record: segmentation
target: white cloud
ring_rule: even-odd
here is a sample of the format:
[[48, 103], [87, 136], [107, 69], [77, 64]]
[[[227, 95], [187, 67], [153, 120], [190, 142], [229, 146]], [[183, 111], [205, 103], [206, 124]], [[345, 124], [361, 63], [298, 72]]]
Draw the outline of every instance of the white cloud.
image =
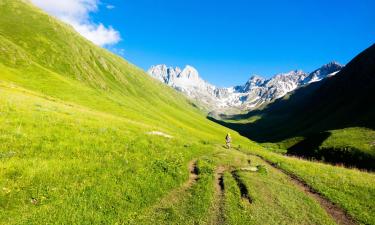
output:
[[94, 43], [101, 46], [105, 46], [112, 45], [117, 43], [121, 40], [120, 33], [116, 30], [110, 26], [106, 27], [101, 23], [98, 24], [91, 21], [89, 14], [98, 10], [99, 0], [65, 0], [61, 1], [45, 0], [31, 0], [33, 3], [47, 12], [59, 18], [65, 22], [70, 24], [83, 36]]

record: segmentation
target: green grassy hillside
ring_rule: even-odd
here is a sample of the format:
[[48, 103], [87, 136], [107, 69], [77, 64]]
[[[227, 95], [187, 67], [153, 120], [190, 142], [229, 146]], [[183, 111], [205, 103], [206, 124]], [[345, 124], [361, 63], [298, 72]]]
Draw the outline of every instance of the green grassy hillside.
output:
[[[281, 156], [266, 152], [262, 147], [231, 130], [208, 120], [203, 113], [176, 91], [152, 79], [141, 70], [115, 55], [94, 45], [80, 36], [70, 27], [49, 16], [26, 1], [18, 0], [0, 0], [0, 224], [257, 224], [261, 221], [271, 224], [334, 224], [335, 220], [316, 200], [308, 195], [291, 181], [290, 177], [253, 154], [281, 164], [281, 168], [299, 177], [331, 201], [338, 205], [356, 221], [362, 224], [374, 224], [375, 174], [319, 164]], [[245, 167], [259, 165], [267, 170], [263, 173], [237, 173], [253, 199], [251, 204], [242, 201], [240, 187], [233, 179], [232, 172]], [[228, 150], [222, 147], [226, 132], [232, 133], [235, 149]], [[220, 168], [224, 185], [219, 188]], [[267, 187], [257, 193], [253, 191]]]
[[[183, 97], [146, 76], [144, 72], [120, 58], [90, 43], [78, 35], [72, 28], [53, 19], [29, 4], [21, 4], [17, 1], [1, 1], [0, 33], [1, 45], [2, 79], [41, 93], [102, 111], [114, 113], [132, 119], [146, 121], [162, 127], [169, 127], [163, 121], [171, 119], [166, 117], [167, 113], [175, 118], [188, 124], [203, 123], [195, 119], [197, 113]], [[14, 18], [17, 18], [18, 26], [14, 26]]]
[[[244, 135], [256, 141], [266, 143], [270, 142], [278, 143], [279, 147], [288, 149], [288, 153], [315, 158], [337, 163], [344, 163], [350, 166], [357, 166], [361, 168], [375, 169], [375, 132], [375, 102], [373, 96], [375, 96], [375, 44], [357, 56], [342, 69], [336, 76], [328, 78], [322, 81], [308, 85], [299, 89], [282, 99], [276, 101], [262, 110], [251, 112], [245, 116], [241, 115], [236, 118], [228, 118], [227, 122], [221, 123], [239, 131]], [[243, 122], [252, 118], [258, 118], [253, 122]]]

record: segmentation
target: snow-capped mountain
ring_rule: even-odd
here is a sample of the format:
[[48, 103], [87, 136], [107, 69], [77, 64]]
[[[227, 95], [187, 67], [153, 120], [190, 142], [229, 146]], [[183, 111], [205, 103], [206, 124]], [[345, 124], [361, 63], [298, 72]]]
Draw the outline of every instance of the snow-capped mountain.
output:
[[151, 76], [172, 87], [188, 96], [190, 98], [197, 100], [209, 109], [217, 103], [216, 93], [219, 89], [212, 85], [200, 78], [199, 74], [197, 70], [191, 66], [187, 66], [182, 70], [177, 67], [168, 67], [165, 65], [158, 65], [150, 68], [148, 72]]
[[334, 75], [341, 70], [343, 66], [335, 62], [331, 62], [308, 74], [300, 70], [291, 71], [287, 73], [281, 73], [276, 75], [269, 79], [265, 79], [259, 76], [254, 75], [243, 85], [226, 88], [219, 88], [203, 80], [199, 75], [198, 71], [193, 66], [187, 66], [182, 70], [177, 67], [168, 67], [165, 65], [159, 65], [153, 66], [147, 71], [151, 76], [168, 85], [183, 93], [188, 97], [195, 100], [205, 107], [209, 110], [221, 113], [233, 111], [250, 110], [254, 109], [262, 105], [282, 97], [299, 87], [313, 82], [317, 82], [329, 76]]
[[305, 84], [316, 82], [321, 80], [327, 77], [332, 76], [339, 72], [343, 67], [343, 66], [336, 62], [331, 62], [327, 64], [309, 74], [309, 75], [304, 81]]

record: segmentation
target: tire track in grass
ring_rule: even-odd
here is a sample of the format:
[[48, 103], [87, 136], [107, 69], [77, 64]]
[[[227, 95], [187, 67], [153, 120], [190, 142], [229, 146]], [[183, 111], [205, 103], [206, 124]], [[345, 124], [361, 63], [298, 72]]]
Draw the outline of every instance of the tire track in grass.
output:
[[225, 204], [224, 197], [225, 199], [224, 193], [225, 195], [224, 176], [225, 168], [221, 166], [219, 166], [215, 174], [216, 197], [217, 205], [216, 219], [215, 224], [225, 224], [225, 219], [224, 204]]
[[225, 217], [225, 194], [224, 177], [224, 173], [226, 170], [226, 168], [222, 166], [218, 166], [215, 171], [214, 176], [215, 195], [214, 200], [212, 205], [210, 217], [208, 221], [208, 224], [215, 225], [224, 225], [226, 220]]
[[245, 153], [259, 158], [263, 161], [284, 174], [290, 178], [291, 182], [306, 194], [311, 197], [314, 198], [327, 213], [327, 214], [331, 216], [337, 224], [344, 225], [355, 225], [357, 224], [351, 216], [347, 214], [345, 210], [338, 206], [322, 195], [304, 181], [295, 175], [281, 168], [276, 164], [260, 156], [251, 154], [252, 153]]
[[253, 202], [252, 198], [250, 197], [249, 192], [247, 187], [241, 178], [238, 173], [238, 170], [233, 170], [231, 173], [231, 174], [237, 185], [240, 191], [241, 197], [244, 200], [250, 204]]
[[[215, 176], [215, 188], [216, 194], [214, 206], [215, 210], [215, 214], [214, 212], [215, 217], [211, 223], [209, 224], [226, 224], [225, 213], [225, 195], [224, 174], [227, 170], [228, 171], [225, 167], [221, 166], [220, 166], [216, 169]], [[231, 175], [234, 179], [239, 189], [241, 194], [241, 198], [243, 199], [250, 204], [252, 203], [252, 199], [249, 195], [249, 194], [248, 190], [246, 186], [243, 182], [238, 174], [237, 170], [228, 169]]]
[[195, 160], [191, 161], [189, 163], [188, 169], [189, 167], [189, 180], [185, 183], [184, 188], [185, 186], [185, 190], [189, 188], [199, 180], [197, 164], [197, 161]]

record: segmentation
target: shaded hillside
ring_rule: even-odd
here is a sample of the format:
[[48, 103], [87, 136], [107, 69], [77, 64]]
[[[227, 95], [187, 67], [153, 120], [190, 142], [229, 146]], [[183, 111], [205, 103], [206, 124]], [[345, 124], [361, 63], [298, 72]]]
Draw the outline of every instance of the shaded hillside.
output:
[[[246, 123], [228, 122], [218, 121], [222, 124], [237, 130], [244, 135], [254, 140], [261, 142], [279, 142], [296, 137], [304, 137], [305, 144], [301, 143], [297, 146], [291, 147], [289, 153], [313, 156], [312, 151], [320, 146], [329, 136], [322, 132], [333, 130], [338, 130], [351, 127], [362, 127], [371, 129], [375, 129], [375, 46], [374, 44], [356, 57], [335, 76], [329, 78], [317, 83], [313, 83], [299, 89], [282, 99], [278, 100], [264, 109], [251, 112], [245, 116], [232, 117], [224, 119], [236, 120], [240, 120], [257, 116], [261, 118], [252, 123]], [[372, 162], [375, 154], [365, 155], [358, 158], [366, 158], [370, 157]]]

